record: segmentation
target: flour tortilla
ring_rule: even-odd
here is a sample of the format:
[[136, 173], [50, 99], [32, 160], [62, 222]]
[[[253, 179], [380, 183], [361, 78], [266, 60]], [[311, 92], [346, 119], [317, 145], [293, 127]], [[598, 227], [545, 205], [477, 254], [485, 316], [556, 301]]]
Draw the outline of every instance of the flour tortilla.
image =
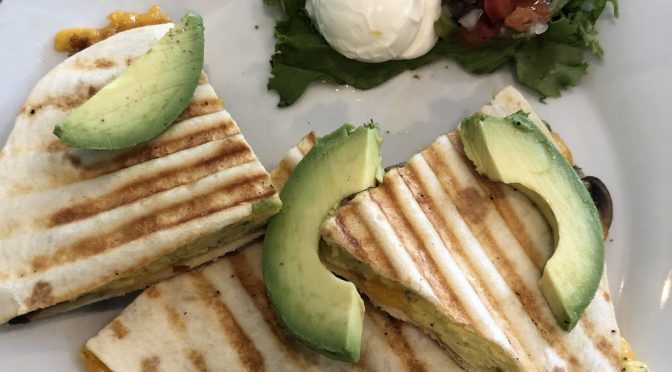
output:
[[280, 201], [270, 182], [270, 178], [203, 73], [190, 103], [172, 127], [152, 141], [119, 151], [92, 151], [66, 147], [52, 132], [55, 125], [126, 69], [128, 65], [151, 48], [172, 25], [166, 24], [139, 28], [120, 33], [68, 58], [39, 81], [21, 109], [7, 143], [0, 153], [0, 293], [0, 324], [9, 320], [26, 321], [41, 313], [36, 310], [57, 306], [41, 314], [48, 314], [148, 286], [157, 281], [196, 266], [234, 249], [259, 236], [267, 219], [279, 209]]
[[[620, 338], [605, 272], [596, 296], [573, 331], [565, 332], [558, 325], [538, 285], [545, 263], [554, 251], [552, 231], [535, 205], [521, 193], [504, 184], [491, 182], [476, 173], [470, 161], [464, 156], [458, 134], [454, 132], [443, 136], [403, 165], [387, 172], [382, 185], [359, 194], [323, 224], [321, 234], [331, 249], [321, 257], [335, 272], [351, 281], [378, 306], [395, 317], [422, 327], [427, 333], [443, 342], [474, 365], [495, 367], [488, 358], [496, 353], [514, 369], [552, 371], [620, 370]], [[496, 95], [492, 102], [480, 111], [485, 114], [502, 117], [523, 110], [543, 131], [549, 131], [519, 92], [509, 86]], [[371, 285], [372, 279], [382, 281], [419, 305], [424, 313], [406, 308], [408, 302], [389, 300], [390, 296], [382, 296], [379, 286]], [[434, 323], [428, 324], [428, 314], [436, 314]], [[440, 327], [452, 328], [441, 337]]]

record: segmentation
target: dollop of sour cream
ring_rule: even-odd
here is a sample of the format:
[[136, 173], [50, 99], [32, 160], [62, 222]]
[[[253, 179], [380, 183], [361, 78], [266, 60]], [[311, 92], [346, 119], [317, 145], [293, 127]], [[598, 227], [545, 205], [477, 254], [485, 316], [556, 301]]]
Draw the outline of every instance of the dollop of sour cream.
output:
[[306, 10], [316, 27], [331, 47], [346, 57], [365, 62], [381, 62], [396, 59], [411, 59], [424, 55], [434, 46], [438, 39], [433, 27], [441, 12], [441, 0], [306, 0]]

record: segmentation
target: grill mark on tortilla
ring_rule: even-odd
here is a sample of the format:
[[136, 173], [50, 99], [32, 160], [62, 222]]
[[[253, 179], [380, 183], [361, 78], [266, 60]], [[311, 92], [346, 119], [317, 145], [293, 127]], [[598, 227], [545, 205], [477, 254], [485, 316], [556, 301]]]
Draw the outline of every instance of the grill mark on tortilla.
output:
[[[431, 225], [445, 245], [450, 255], [455, 261], [460, 270], [465, 274], [473, 289], [477, 294], [480, 289], [486, 292], [484, 304], [491, 316], [497, 320], [500, 315], [496, 310], [500, 305], [493, 306], [490, 302], [493, 297], [491, 292], [487, 290], [488, 286], [482, 282], [474, 264], [465, 253], [470, 248], [463, 246], [457, 236], [458, 232], [454, 231], [454, 226], [447, 222], [439, 212], [441, 208], [432, 197], [431, 193], [427, 191], [424, 185], [425, 178], [412, 162], [408, 162], [407, 165], [399, 170], [402, 179], [413, 194], [423, 212], [427, 217]], [[478, 296], [483, 302], [483, 296]], [[434, 173], [435, 169], [429, 168]], [[475, 286], [472, 280], [476, 280]]]
[[[573, 360], [577, 360], [571, 354], [567, 345], [562, 341], [561, 333], [564, 332], [554, 325], [554, 319], [544, 318], [541, 306], [547, 306], [542, 296], [535, 294], [533, 290], [527, 286], [516, 270], [516, 264], [508, 259], [504, 253], [507, 248], [499, 244], [495, 238], [495, 234], [488, 225], [479, 221], [471, 221], [465, 217], [465, 221], [482, 248], [486, 251], [487, 257], [500, 257], [491, 261], [510, 289], [515, 293], [525, 312], [535, 325], [540, 334], [548, 344], [553, 346], [559, 356], [571, 364]], [[436, 151], [432, 146], [423, 152], [425, 159], [432, 169], [440, 169], [449, 176], [447, 180], [447, 186], [442, 179], [438, 180], [461, 216], [467, 211], [471, 206], [455, 195], [450, 191], [465, 189], [458, 182], [458, 178], [453, 169]]]
[[[421, 198], [417, 197], [418, 192], [423, 192], [422, 173], [414, 166], [414, 163], [408, 162], [406, 166], [399, 171], [410, 190], [412, 191], [432, 226], [442, 240], [451, 244], [446, 244], [450, 256], [454, 259], [460, 270], [464, 273], [472, 288], [498, 326], [502, 328], [514, 350], [523, 350], [521, 357], [531, 355], [531, 350], [510, 325], [515, 324], [506, 313], [498, 310], [508, 306], [497, 298], [487, 282], [479, 274], [474, 262], [465, 252], [471, 247], [463, 246], [456, 236], [457, 232], [453, 231], [454, 227], [444, 221], [434, 210], [439, 210], [440, 206], [435, 203], [429, 192]], [[423, 204], [419, 203], [421, 199], [426, 202]], [[437, 171], [430, 168], [433, 173]], [[462, 194], [458, 190], [458, 195]]]
[[88, 199], [83, 202], [56, 211], [50, 218], [49, 227], [53, 227], [80, 220], [127, 205], [155, 194], [180, 186], [194, 182], [209, 175], [254, 159], [251, 149], [243, 142], [229, 144], [225, 143], [221, 145], [220, 151], [204, 159], [200, 159], [188, 164], [182, 164], [178, 167], [154, 174], [149, 174], [143, 178], [137, 179], [117, 189], [94, 198]]
[[[616, 337], [612, 342], [603, 335], [595, 333], [596, 325], [585, 312], [581, 317], [577, 326], [582, 328], [587, 337], [595, 347], [615, 369], [620, 368], [620, 355], [613, 353], [613, 350], [619, 350], [620, 340]], [[615, 343], [617, 347], [613, 347]], [[596, 299], [592, 300], [596, 302]]]
[[480, 175], [475, 169], [472, 162], [466, 156], [464, 152], [462, 143], [456, 132], [452, 132], [447, 136], [454, 148], [460, 156], [464, 163], [468, 165], [472, 173], [477, 180], [482, 189], [488, 192], [497, 211], [524, 251], [539, 271], [542, 271], [545, 264], [545, 259], [541, 256], [527, 230], [524, 223], [511, 204], [504, 192], [503, 188], [507, 186], [489, 181], [486, 177]]
[[26, 305], [30, 308], [36, 309], [40, 308], [45, 307], [51, 304], [55, 301], [53, 295], [52, 296], [53, 288], [50, 283], [43, 280], [38, 280], [34, 285], [30, 297], [26, 301]]
[[[99, 85], [93, 85], [81, 83], [74, 87], [68, 95], [49, 96], [40, 101], [25, 104], [21, 109], [20, 113], [24, 115], [34, 115], [38, 113], [38, 110], [48, 107], [66, 112], [69, 112], [79, 107], [110, 82], [105, 82]], [[187, 106], [179, 116], [177, 121], [185, 120], [196, 116], [200, 116], [222, 110], [223, 108], [223, 101], [215, 95], [210, 95], [203, 97], [199, 97], [193, 98], [189, 101]], [[92, 69], [108, 69], [116, 66], [110, 65], [114, 61], [101, 59], [92, 61], [79, 62], [80, 66], [84, 63], [91, 64]], [[97, 64], [110, 67], [101, 68]]]
[[[382, 270], [391, 274], [392, 277], [397, 277], [398, 273], [387, 255], [385, 250], [378, 241], [372, 231], [373, 227], [368, 224], [366, 220], [360, 218], [354, 203], [352, 203], [341, 209], [345, 213], [339, 213], [341, 221], [339, 222], [339, 226], [342, 226], [342, 230], [348, 241], [355, 242], [355, 250], [357, 259], [364, 262], [372, 262]], [[355, 223], [361, 226], [361, 233], [357, 236], [347, 228]], [[363, 247], [371, 247], [368, 251]], [[364, 191], [368, 193], [371, 191]]]
[[[117, 62], [111, 59], [105, 58], [86, 59], [80, 58], [74, 59], [74, 66], [72, 66], [72, 70], [105, 70], [113, 68], [118, 66]], [[73, 39], [71, 37], [70, 42], [72, 43]]]
[[311, 131], [307, 135], [303, 137], [299, 144], [292, 148], [286, 156], [282, 158], [275, 168], [271, 173], [273, 183], [277, 190], [282, 189], [293, 171], [295, 166], [293, 158], [290, 154], [295, 150], [301, 155], [297, 163], [301, 161], [304, 156], [308, 153], [313, 146], [315, 141], [315, 133]]
[[[616, 340], [612, 343], [606, 336], [601, 336], [597, 339], [597, 343], [595, 345], [599, 352], [604, 355], [611, 365], [616, 370], [621, 367], [621, 359], [619, 354], [612, 351], [618, 350], [618, 345], [614, 345], [620, 341]], [[595, 339], [591, 341], [595, 343]]]
[[[408, 254], [424, 281], [428, 283], [433, 293], [442, 297], [444, 305], [462, 322], [466, 322], [470, 318], [447, 280], [443, 275], [432, 275], [440, 272], [438, 263], [429, 250], [424, 244], [419, 232], [414, 227], [404, 211], [404, 201], [399, 199], [391, 188], [392, 177], [398, 178], [397, 182], [401, 182], [406, 187], [405, 181], [396, 169], [388, 174], [384, 183], [377, 188], [370, 190], [371, 200], [377, 204], [402, 243], [402, 247]], [[400, 280], [397, 276], [394, 280]]]
[[191, 363], [194, 368], [199, 372], [208, 372], [209, 370], [206, 363], [204, 356], [197, 350], [190, 348], [184, 351], [187, 358]]
[[[59, 140], [47, 144], [46, 151], [51, 153], [65, 151], [69, 148], [66, 144]], [[77, 166], [81, 163], [81, 159], [78, 158], [70, 160], [74, 163], [76, 162], [80, 162], [74, 165], [78, 165]], [[67, 153], [66, 156], [68, 155]]]
[[111, 60], [102, 58], [99, 58], [94, 61], [94, 64], [97, 68], [102, 69], [107, 69], [116, 66], [115, 62]]
[[297, 146], [297, 148], [300, 152], [304, 156], [311, 150], [315, 143], [316, 139], [316, 134], [312, 131], [311, 130]]
[[161, 295], [160, 291], [157, 285], [152, 285], [143, 292], [148, 298], [155, 299], [159, 298]]
[[[398, 169], [401, 178], [414, 196], [423, 212], [427, 217], [432, 228], [444, 243], [449, 255], [453, 258], [460, 271], [464, 273], [473, 291], [477, 296], [497, 326], [502, 329], [513, 349], [523, 351], [518, 355], [524, 365], [529, 365], [533, 362], [529, 358], [532, 352], [533, 348], [522, 336], [516, 333], [516, 328], [511, 326], [516, 322], [511, 320], [509, 314], [498, 310], [508, 306], [505, 299], [500, 300], [491, 289], [488, 280], [480, 275], [475, 264], [466, 252], [472, 248], [463, 245], [457, 237], [458, 231], [453, 231], [455, 227], [436, 211], [440, 211], [441, 206], [433, 199], [433, 193], [426, 187], [427, 177], [421, 170], [416, 168], [415, 162], [409, 161], [404, 167]], [[486, 214], [485, 205], [475, 207], [480, 210], [473, 212], [472, 220], [480, 222], [480, 218]], [[471, 204], [475, 201], [471, 198], [475, 190], [467, 192], [457, 189], [458, 198], [466, 194], [471, 197], [464, 199], [466, 203]], [[478, 319], [474, 322], [474, 316], [464, 309], [466, 319], [471, 315], [472, 321], [470, 326], [476, 329], [481, 327]], [[432, 168], [430, 165], [429, 170], [440, 184], [439, 178], [436, 173], [445, 170], [441, 168]], [[465, 216], [461, 215], [462, 220], [466, 220]], [[462, 305], [459, 299], [455, 301]], [[442, 298], [440, 303], [446, 302]]]
[[[267, 179], [267, 174], [248, 174], [207, 194], [196, 196], [186, 202], [175, 203], [157, 211], [153, 211], [123, 225], [110, 232], [83, 238], [69, 245], [55, 249], [52, 254], [37, 256], [32, 259], [33, 273], [41, 272], [54, 267], [88, 257], [93, 256], [165, 229], [186, 223], [192, 220], [202, 218], [240, 204], [249, 202], [270, 196], [276, 192], [270, 187], [258, 185]], [[236, 195], [236, 197], [227, 202], [221, 197]]]
[[545, 265], [545, 261], [535, 246], [534, 242], [521, 219], [502, 190], [504, 186], [496, 185], [487, 182], [479, 180], [479, 183], [487, 188], [492, 196], [492, 200], [498, 213], [501, 215], [505, 223], [523, 249], [525, 253], [530, 259], [537, 270], [542, 271]]
[[[580, 362], [575, 356], [571, 355], [569, 346], [565, 342], [564, 332], [555, 326], [554, 318], [543, 317], [542, 307], [548, 306], [545, 301], [529, 287], [525, 283], [515, 270], [515, 265], [502, 254], [506, 248], [499, 245], [494, 238], [494, 234], [488, 226], [484, 226], [483, 234], [488, 244], [481, 244], [484, 248], [489, 247], [495, 249], [500, 260], [493, 262], [509, 286], [514, 292], [528, 315], [546, 342], [554, 347], [557, 354], [569, 364], [571, 370], [581, 368]], [[472, 173], [478, 182], [485, 190], [497, 187], [503, 188], [508, 186], [490, 181], [476, 173], [471, 163], [462, 150], [462, 146], [459, 138], [450, 134], [449, 139], [462, 160], [469, 166]], [[515, 235], [515, 231], [509, 226], [506, 214], [500, 214], [525, 253], [535, 267], [541, 272], [545, 263], [531, 242], [527, 246], [522, 244], [520, 237]], [[590, 331], [585, 334], [597, 348], [598, 343], [592, 339], [594, 331]], [[524, 227], [524, 222], [518, 218], [513, 209], [509, 207], [511, 214], [515, 215], [517, 223]], [[454, 174], [450, 179], [457, 180]], [[538, 261], [543, 261], [539, 266]], [[509, 201], [504, 196], [503, 199]]]
[[229, 256], [230, 265], [236, 278], [261, 314], [265, 322], [278, 341], [278, 344], [283, 353], [292, 359], [304, 369], [309, 367], [308, 362], [298, 353], [291, 349], [292, 345], [296, 345], [296, 341], [287, 335], [282, 329], [268, 299], [264, 282], [255, 275], [255, 270], [249, 260], [244, 254], [237, 253]]
[[129, 330], [123, 323], [120, 319], [116, 319], [110, 324], [110, 328], [113, 334], [116, 338], [120, 340], [124, 338], [130, 331]]
[[91, 97], [97, 93], [99, 89], [98, 88], [93, 86], [94, 85], [90, 85], [88, 88], [88, 93], [89, 97]]
[[416, 356], [402, 331], [402, 322], [391, 319], [389, 316], [371, 316], [373, 323], [380, 327], [384, 334], [387, 343], [395, 354], [401, 361], [407, 371], [419, 372], [423, 372], [427, 370], [424, 364]]
[[284, 158], [274, 169], [271, 174], [273, 180], [273, 184], [275, 188], [279, 191], [283, 188], [293, 169], [293, 166], [287, 161]]
[[201, 145], [205, 143], [230, 137], [240, 133], [237, 127], [233, 121], [229, 119], [223, 119], [211, 124], [206, 127], [193, 132], [183, 134], [175, 138], [168, 138], [160, 137], [145, 144], [137, 145], [113, 158], [83, 166], [84, 173], [78, 179], [88, 179], [107, 174], [158, 158]]
[[79, 83], [70, 94], [66, 95], [53, 96], [49, 96], [38, 102], [24, 105], [21, 109], [21, 115], [36, 115], [42, 109], [48, 107], [62, 111], [68, 112], [73, 110], [80, 106], [89, 99], [105, 85], [96, 86], [83, 83]]
[[231, 344], [245, 369], [253, 372], [266, 370], [264, 357], [256, 347], [252, 339], [244, 330], [237, 321], [233, 314], [224, 302], [220, 300], [221, 296], [215, 296], [217, 290], [213, 283], [200, 271], [196, 271], [191, 273], [189, 277], [196, 290], [197, 294], [210, 310], [214, 312], [219, 320], [219, 324], [224, 334], [230, 337]]
[[190, 101], [187, 106], [178, 117], [176, 120], [177, 122], [213, 113], [219, 111], [223, 110], [223, 102], [220, 98], [215, 95], [211, 95], [213, 96], [208, 96], [195, 98]]
[[140, 367], [142, 372], [154, 372], [158, 371], [158, 368], [160, 364], [160, 357], [155, 355], [153, 356], [142, 359]]
[[164, 304], [164, 309], [168, 319], [168, 323], [171, 328], [176, 331], [181, 335], [185, 335], [187, 330], [187, 326], [183, 318], [174, 307], [168, 304]]
[[[359, 240], [352, 235], [349, 231], [347, 226], [345, 213], [339, 213], [335, 215], [335, 221], [339, 231], [352, 248], [354, 253], [363, 261], [369, 261], [369, 257], [367, 252], [363, 248]], [[387, 262], [384, 268], [388, 268], [391, 266], [389, 262]], [[342, 209], [353, 209], [349, 206]]]

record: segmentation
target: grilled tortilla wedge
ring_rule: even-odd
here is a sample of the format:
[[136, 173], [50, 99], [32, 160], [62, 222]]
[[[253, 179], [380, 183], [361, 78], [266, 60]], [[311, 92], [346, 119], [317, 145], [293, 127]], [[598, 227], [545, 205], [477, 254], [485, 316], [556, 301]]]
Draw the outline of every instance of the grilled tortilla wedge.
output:
[[[539, 210], [523, 194], [504, 184], [490, 182], [477, 174], [469, 160], [464, 156], [458, 134], [454, 132], [441, 137], [402, 166], [387, 172], [382, 185], [361, 193], [334, 213], [322, 226], [322, 235], [326, 243], [320, 253], [322, 259], [333, 271], [351, 281], [375, 304], [395, 317], [422, 327], [427, 333], [453, 350], [471, 365], [509, 370], [559, 371], [620, 370], [620, 338], [605, 274], [602, 278], [598, 293], [573, 331], [565, 332], [558, 325], [538, 285], [544, 265], [554, 250], [552, 232]], [[509, 86], [500, 93], [480, 112], [501, 117], [522, 110], [544, 131], [548, 130], [519, 92]]]
[[[86, 344], [81, 353], [87, 372], [128, 371], [142, 371], [145, 366], [154, 365], [158, 370], [241, 371], [352, 371], [463, 371], [456, 359], [416, 327], [395, 319], [366, 303], [361, 359], [356, 365], [334, 360], [303, 345], [286, 334], [278, 322], [266, 294], [261, 267], [261, 243], [259, 242], [196, 270], [182, 274], [151, 287], [142, 294], [115, 319]], [[312, 132], [293, 148], [271, 174], [275, 188], [280, 189], [295, 166], [314, 144], [315, 136]]]
[[240, 246], [260, 235], [268, 218], [280, 209], [280, 201], [270, 182], [270, 178], [203, 74], [193, 97], [174, 125], [154, 140], [121, 151], [92, 151], [66, 147], [52, 132], [54, 126], [148, 50], [172, 25], [166, 24], [133, 29], [116, 35], [72, 56], [51, 71], [38, 83], [22, 108], [8, 142], [0, 154], [0, 304], [0, 324], [10, 320], [23, 321], [145, 287], [157, 281], [208, 261]]
[[147, 289], [116, 318], [86, 343], [81, 355], [87, 372], [118, 371], [147, 371], [146, 366], [153, 365], [160, 371], [351, 371], [462, 371], [461, 367], [433, 340], [416, 327], [392, 318], [367, 303], [363, 332], [361, 360], [355, 365], [332, 359], [303, 345], [286, 334], [279, 324], [267, 298], [261, 270], [261, 244], [257, 243], [212, 263], [162, 282]]

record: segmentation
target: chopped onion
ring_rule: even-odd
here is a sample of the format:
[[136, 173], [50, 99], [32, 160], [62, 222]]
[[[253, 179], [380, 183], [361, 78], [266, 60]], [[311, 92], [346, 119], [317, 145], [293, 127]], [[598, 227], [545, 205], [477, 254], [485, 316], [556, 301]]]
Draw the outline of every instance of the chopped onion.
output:
[[473, 9], [458, 20], [459, 25], [460, 24], [468, 30], [473, 30], [483, 13], [483, 9]]
[[543, 33], [547, 31], [548, 27], [548, 24], [546, 23], [537, 23], [532, 26], [531, 30], [533, 33], [538, 35]]

